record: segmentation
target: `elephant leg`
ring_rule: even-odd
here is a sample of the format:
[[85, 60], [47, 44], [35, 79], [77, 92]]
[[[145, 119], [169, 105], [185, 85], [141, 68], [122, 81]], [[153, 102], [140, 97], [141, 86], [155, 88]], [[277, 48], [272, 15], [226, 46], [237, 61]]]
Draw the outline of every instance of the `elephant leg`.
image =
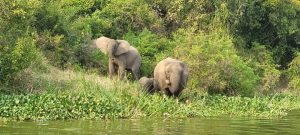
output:
[[113, 64], [114, 68], [114, 71], [112, 72], [117, 73], [118, 71], [118, 65], [117, 64]]
[[113, 79], [112, 78], [115, 72], [115, 67], [113, 63], [112, 59], [109, 59], [109, 78]]
[[136, 80], [139, 80], [140, 76], [139, 69], [132, 69], [132, 73], [134, 74]]
[[136, 80], [139, 80], [140, 76], [140, 68], [139, 70], [140, 66], [140, 61], [138, 60], [137, 59], [133, 65], [132, 64], [132, 69], [131, 70], [134, 75]]
[[124, 65], [119, 65], [118, 69], [120, 80], [123, 80], [125, 75], [125, 70], [126, 70]]
[[173, 96], [178, 97], [180, 95], [181, 91], [182, 90], [177, 90], [179, 91], [175, 91], [173, 94]]
[[171, 93], [169, 88], [165, 88], [163, 91], [164, 94], [168, 96], [172, 96], [174, 94]]
[[153, 82], [153, 91], [157, 91], [159, 88], [158, 82], [154, 79]]

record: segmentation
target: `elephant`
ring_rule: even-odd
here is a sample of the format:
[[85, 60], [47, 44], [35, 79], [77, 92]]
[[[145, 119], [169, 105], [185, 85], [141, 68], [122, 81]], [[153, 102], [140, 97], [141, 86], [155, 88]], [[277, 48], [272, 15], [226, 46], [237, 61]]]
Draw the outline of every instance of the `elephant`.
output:
[[[150, 92], [157, 90], [159, 90], [168, 96], [173, 96], [178, 97], [181, 92], [186, 86], [188, 79], [188, 72], [187, 65], [183, 62], [179, 60], [168, 57], [157, 64], [154, 70], [154, 78], [152, 78], [142, 77], [139, 81], [139, 82], [145, 89], [146, 90]], [[152, 83], [153, 87], [148, 85]]]
[[141, 79], [140, 77], [139, 83], [146, 91], [150, 93], [154, 92], [154, 88], [153, 81], [154, 83], [154, 78], [152, 78], [142, 77]]
[[136, 80], [138, 80], [140, 76], [139, 74], [140, 70], [141, 62], [141, 57], [137, 49], [130, 45], [128, 41], [124, 40], [116, 40], [103, 36], [101, 37], [93, 40], [92, 42], [95, 47], [99, 48], [101, 52], [107, 55], [108, 55], [109, 61], [108, 65], [109, 67], [109, 77], [112, 78], [116, 71], [116, 68], [118, 68], [118, 73], [121, 80], [123, 80], [123, 79], [125, 75], [125, 71], [131, 71], [134, 75]]

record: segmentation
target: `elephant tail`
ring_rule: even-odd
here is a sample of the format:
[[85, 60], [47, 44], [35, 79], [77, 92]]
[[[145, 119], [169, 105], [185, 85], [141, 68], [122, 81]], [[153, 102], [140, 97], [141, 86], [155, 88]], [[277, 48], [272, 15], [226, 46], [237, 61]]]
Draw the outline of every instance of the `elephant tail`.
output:
[[180, 88], [182, 84], [181, 84], [183, 80], [182, 79], [183, 74], [183, 70], [179, 70], [176, 74], [172, 74], [170, 77], [170, 82], [169, 86], [171, 86], [170, 88], [170, 92], [176, 95], [178, 95], [181, 91], [182, 89]]
[[171, 83], [169, 79], [168, 79], [166, 81], [165, 79], [165, 83], [168, 85], [171, 85]]

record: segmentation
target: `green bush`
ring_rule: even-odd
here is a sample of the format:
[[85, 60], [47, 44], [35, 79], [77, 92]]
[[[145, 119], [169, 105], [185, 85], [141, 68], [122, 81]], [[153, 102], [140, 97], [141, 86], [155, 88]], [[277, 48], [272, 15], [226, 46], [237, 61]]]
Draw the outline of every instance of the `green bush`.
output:
[[169, 40], [165, 38], [160, 36], [153, 33], [147, 29], [144, 29], [141, 33], [137, 34], [137, 35], [132, 32], [129, 32], [124, 35], [124, 39], [129, 41], [131, 45], [132, 45], [137, 48], [140, 54], [141, 54], [142, 60], [141, 71], [142, 75], [151, 76], [153, 76], [153, 71], [158, 61], [156, 58], [159, 54], [171, 51], [172, 50], [172, 46], [169, 42]]
[[36, 20], [35, 16], [41, 6], [41, 2], [36, 0], [22, 1], [5, 1], [1, 0], [0, 3], [0, 35], [0, 83], [6, 84], [13, 79], [16, 74], [17, 73], [30, 66], [31, 63], [36, 60], [37, 56], [36, 41], [35, 42], [36, 33], [32, 25]]
[[44, 6], [39, 11], [37, 15], [38, 20], [35, 23], [37, 29], [39, 33], [41, 44], [40, 46], [45, 54], [46, 57], [49, 58], [51, 64], [63, 68], [67, 68], [72, 67], [73, 64], [79, 65], [84, 68], [104, 67], [105, 64], [102, 59], [107, 59], [103, 56], [99, 62], [99, 55], [93, 55], [95, 54], [89, 46], [89, 40], [104, 35], [112, 38], [116, 38], [120, 39], [124, 34], [131, 30], [137, 33], [141, 32], [145, 27], [156, 32], [163, 31], [160, 19], [156, 15], [147, 5], [143, 0], [135, 1], [130, 0], [126, 1], [120, 1], [116, 0], [110, 1], [101, 1], [97, 0], [79, 1], [66, 0], [61, 2], [57, 1], [52, 1], [44, 2]]
[[123, 35], [131, 30], [132, 31], [136, 32], [140, 32], [145, 28], [158, 33], [164, 33], [164, 30], [162, 26], [162, 22], [160, 18], [155, 13], [147, 4], [144, 0], [127, 0], [123, 1], [117, 0], [112, 0], [111, 2], [106, 5], [103, 9], [97, 10], [91, 15], [92, 17], [97, 19], [99, 23], [105, 26], [99, 26], [104, 29], [102, 30], [102, 34], [113, 38], [119, 38]]
[[174, 32], [180, 28], [194, 28], [197, 30], [207, 30], [216, 10], [219, 5], [220, 0], [165, 0], [145, 0], [149, 5], [159, 16], [163, 21], [164, 26], [167, 31], [167, 35], [172, 35], [172, 32]]
[[0, 54], [0, 81], [5, 83], [9, 80], [13, 78], [15, 74], [24, 69], [30, 66], [31, 63], [36, 59], [37, 55], [37, 51], [35, 45], [35, 40], [30, 36], [25, 36], [27, 37], [22, 37], [17, 39], [14, 44], [6, 44]]
[[294, 0], [267, 0], [263, 1], [259, 0], [248, 0], [242, 3], [237, 0], [232, 0], [228, 5], [228, 9], [230, 9], [230, 16], [228, 19], [228, 24], [233, 34], [238, 37], [242, 37], [246, 42], [247, 46], [245, 47], [252, 48], [254, 42], [264, 45], [267, 49], [271, 50], [273, 59], [275, 60], [276, 64], [279, 64], [281, 69], [286, 69], [289, 62], [294, 58], [293, 54], [295, 50], [299, 49], [299, 43], [295, 42], [297, 35], [296, 33], [299, 32], [300, 12], [300, 4]]
[[28, 33], [29, 33], [35, 30], [32, 26], [36, 20], [35, 16], [40, 8], [41, 8], [41, 2], [38, 0], [18, 1], [12, 1], [0, 0], [0, 32], [1, 30], [0, 37], [0, 42], [8, 42], [11, 40], [16, 40], [17, 37], [22, 37]]
[[[280, 80], [281, 72], [277, 69], [279, 66], [275, 64], [275, 63], [272, 57], [272, 53], [268, 50], [267, 50], [265, 46], [257, 43], [253, 43], [253, 45], [251, 49], [247, 49], [239, 48], [240, 55], [242, 55], [244, 60], [247, 64], [249, 66], [253, 69], [256, 75], [259, 76], [260, 83], [258, 88], [260, 92], [265, 93], [265, 94], [275, 92], [274, 90], [278, 87], [278, 84]], [[239, 44], [244, 44], [242, 43], [236, 43]]]
[[101, 61], [96, 61], [94, 58], [94, 54], [92, 49], [89, 45], [89, 42], [93, 35], [93, 31], [91, 25], [93, 21], [90, 16], [96, 8], [101, 8], [106, 5], [105, 2], [103, 2], [92, 0], [86, 1], [62, 1], [64, 2], [54, 1], [44, 2], [44, 6], [37, 15], [38, 20], [35, 23], [39, 36], [38, 45], [44, 53], [49, 60], [52, 65], [62, 68], [72, 68], [73, 65], [78, 65], [83, 68], [91, 68], [100, 67], [104, 65]]
[[293, 92], [299, 94], [300, 92], [299, 90], [300, 86], [300, 53], [297, 54], [297, 55], [289, 65], [288, 73], [289, 77], [289, 84], [288, 89]]
[[256, 87], [258, 83], [258, 76], [254, 74], [254, 70], [245, 63], [238, 55], [229, 36], [223, 33], [214, 33], [209, 35], [205, 35], [201, 33], [196, 34], [191, 32], [193, 30], [189, 30], [189, 31], [181, 29], [175, 33], [173, 39], [174, 39], [173, 44], [176, 44], [177, 46], [174, 52], [175, 56], [184, 61], [188, 64], [192, 86], [197, 89], [203, 89], [209, 92], [216, 93], [222, 93], [230, 95], [234, 95], [239, 94], [245, 96], [251, 96], [255, 93]]

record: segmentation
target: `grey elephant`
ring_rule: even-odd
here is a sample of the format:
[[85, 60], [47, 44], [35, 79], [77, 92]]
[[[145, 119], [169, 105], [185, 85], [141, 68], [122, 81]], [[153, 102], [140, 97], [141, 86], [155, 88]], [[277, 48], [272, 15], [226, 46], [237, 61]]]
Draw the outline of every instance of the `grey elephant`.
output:
[[[139, 81], [140, 84], [148, 91], [159, 90], [163, 92], [165, 94], [169, 96], [175, 96], [177, 97], [186, 86], [188, 78], [188, 72], [187, 65], [183, 62], [182, 61], [171, 58], [166, 58], [158, 63], [155, 68], [154, 71], [154, 78], [150, 78], [142, 77]], [[149, 84], [153, 83], [153, 87], [154, 88], [150, 89]]]
[[132, 46], [127, 42], [129, 41], [121, 40], [117, 40], [111, 39], [103, 36], [99, 38], [92, 41], [94, 46], [100, 49], [103, 53], [108, 55], [109, 59], [109, 76], [111, 79], [114, 74], [115, 74], [117, 67], [118, 69], [119, 76], [121, 80], [124, 78], [125, 72], [126, 70], [131, 71], [134, 75], [136, 80], [140, 79], [139, 78], [139, 76], [141, 61], [141, 57], [137, 49]]
[[150, 93], [154, 92], [154, 85], [153, 84], [154, 78], [151, 78], [143, 77], [141, 78], [140, 78], [139, 82], [141, 85], [146, 91]]

